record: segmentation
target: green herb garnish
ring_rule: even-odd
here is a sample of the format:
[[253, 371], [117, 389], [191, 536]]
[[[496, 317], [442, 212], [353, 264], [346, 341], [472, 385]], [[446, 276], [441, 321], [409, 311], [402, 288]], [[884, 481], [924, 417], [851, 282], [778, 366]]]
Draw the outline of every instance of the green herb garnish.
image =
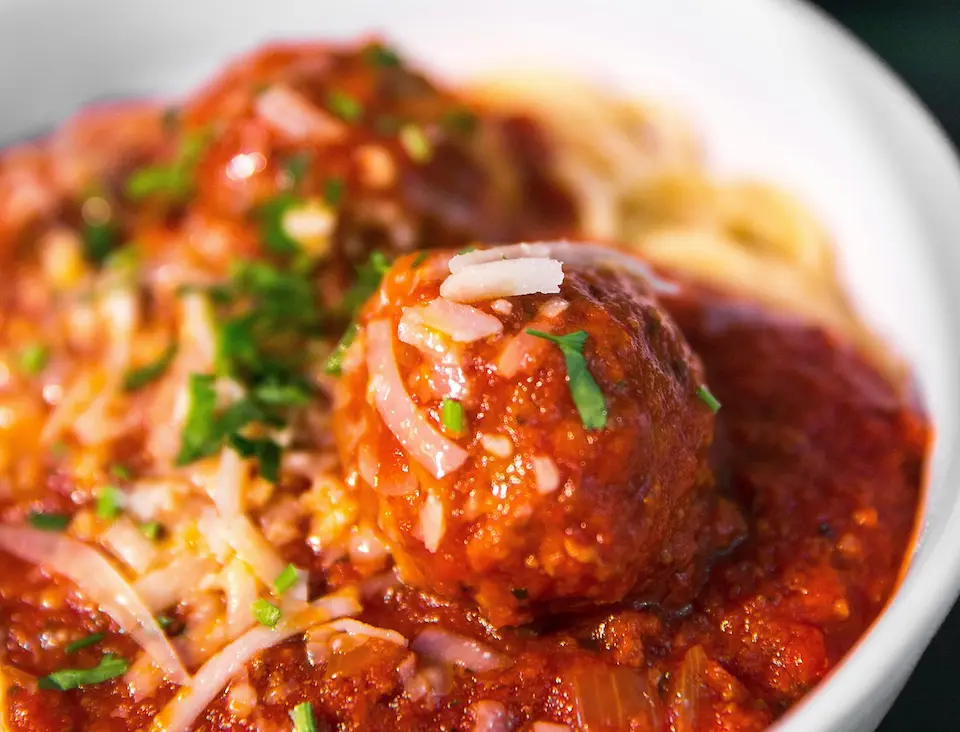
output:
[[122, 480], [126, 481], [132, 479], [132, 474], [129, 468], [122, 464], [118, 463], [113, 463], [109, 469], [109, 473], [118, 480]]
[[376, 68], [397, 68], [401, 66], [401, 60], [397, 53], [392, 49], [380, 43], [374, 43], [367, 46], [363, 52], [364, 58], [368, 64]]
[[65, 654], [73, 654], [84, 648], [97, 644], [105, 637], [103, 633], [94, 633], [70, 643], [65, 647]]
[[465, 108], [459, 108], [445, 113], [441, 119], [441, 125], [450, 132], [466, 135], [470, 134], [476, 129], [478, 122], [477, 116], [471, 111]]
[[128, 670], [129, 664], [125, 659], [117, 657], [112, 654], [107, 654], [101, 660], [97, 666], [90, 669], [62, 669], [38, 680], [38, 686], [42, 689], [48, 689], [64, 691], [104, 682], [120, 676]]
[[129, 370], [124, 376], [123, 386], [126, 391], [130, 392], [138, 390], [161, 377], [169, 368], [176, 356], [178, 348], [177, 343], [171, 343], [157, 359], [141, 367]]
[[331, 90], [326, 96], [326, 104], [329, 110], [335, 115], [347, 122], [355, 122], [363, 115], [363, 108], [360, 102], [354, 97], [344, 92], [337, 90]]
[[17, 367], [24, 374], [30, 376], [38, 376], [45, 368], [49, 361], [50, 355], [49, 349], [40, 344], [33, 344], [23, 348], [17, 355]]
[[206, 374], [190, 374], [188, 381], [188, 390], [187, 394], [188, 404], [185, 422], [181, 435], [181, 443], [179, 452], [176, 458], [176, 464], [182, 466], [213, 454], [221, 447], [221, 438], [216, 423], [216, 407], [215, 376]]
[[81, 232], [85, 259], [94, 264], [100, 264], [105, 262], [116, 249], [119, 239], [117, 228], [111, 218], [100, 221], [84, 221]]
[[232, 448], [244, 457], [257, 459], [261, 476], [272, 483], [276, 483], [279, 476], [279, 470], [282, 451], [280, 447], [275, 441], [268, 439], [251, 439], [234, 433], [229, 436], [229, 443]]
[[400, 129], [399, 136], [399, 140], [401, 145], [413, 161], [417, 163], [426, 163], [431, 159], [433, 152], [431, 143], [423, 129], [417, 125], [411, 124], [407, 124]]
[[317, 728], [316, 721], [312, 704], [308, 702], [304, 702], [297, 705], [288, 713], [293, 723], [293, 728], [294, 732], [317, 732]]
[[194, 189], [196, 168], [210, 141], [209, 130], [185, 132], [172, 161], [165, 164], [158, 164], [137, 169], [127, 180], [125, 190], [126, 194], [131, 200], [140, 201], [152, 196], [161, 196], [176, 201], [182, 200], [190, 195]]
[[354, 313], [376, 292], [380, 285], [383, 277], [390, 269], [391, 261], [386, 255], [379, 251], [375, 251], [370, 254], [367, 262], [357, 267], [357, 277], [353, 284], [344, 297], [344, 304], [349, 312]]
[[308, 151], [294, 153], [286, 161], [283, 167], [284, 172], [289, 180], [291, 187], [296, 187], [301, 183], [307, 172], [312, 161], [312, 154]]
[[342, 199], [345, 188], [345, 184], [342, 178], [336, 177], [330, 177], [325, 180], [323, 188], [323, 197], [326, 203], [332, 207], [336, 207]]
[[606, 425], [607, 415], [607, 408], [603, 393], [590, 372], [583, 354], [583, 349], [587, 339], [585, 330], [559, 336], [532, 329], [525, 329], [528, 334], [547, 340], [557, 345], [563, 354], [567, 369], [569, 386], [573, 400], [585, 428], [592, 431], [601, 429]]
[[429, 256], [429, 252], [425, 251], [421, 251], [416, 257], [412, 263], [411, 268], [415, 269], [419, 267], [427, 260]]
[[455, 400], [448, 398], [444, 398], [441, 403], [441, 422], [446, 429], [456, 434], [463, 433], [465, 420], [463, 407], [461, 403]]
[[281, 612], [280, 608], [264, 599], [260, 598], [253, 603], [252, 608], [254, 617], [258, 623], [264, 626], [272, 628], [276, 626], [279, 622], [281, 617]]
[[56, 532], [60, 532], [66, 529], [70, 522], [70, 517], [64, 514], [56, 513], [51, 513], [31, 512], [28, 516], [28, 521], [34, 528], [45, 531]]
[[121, 513], [123, 500], [123, 496], [120, 490], [116, 487], [112, 485], [105, 485], [97, 492], [96, 507], [96, 513], [99, 518], [106, 520], [114, 520]]
[[294, 205], [299, 205], [301, 201], [288, 193], [281, 193], [258, 207], [256, 211], [259, 222], [261, 240], [270, 252], [280, 256], [295, 254], [301, 250], [300, 244], [286, 233], [283, 221], [285, 215]]
[[283, 594], [294, 586], [297, 582], [299, 577], [296, 568], [293, 564], [288, 564], [278, 576], [274, 579], [274, 589], [279, 594]]
[[149, 540], [154, 541], [158, 539], [163, 529], [162, 525], [156, 521], [151, 521], [141, 524], [140, 527], [141, 533]]
[[721, 407], [721, 403], [716, 398], [710, 391], [706, 385], [701, 385], [696, 389], [697, 396], [711, 409], [713, 413], [717, 413]]
[[342, 360], [345, 353], [355, 340], [359, 330], [359, 326], [355, 323], [351, 323], [347, 328], [340, 340], [328, 358], [325, 364], [325, 371], [328, 375], [339, 376], [342, 370]]

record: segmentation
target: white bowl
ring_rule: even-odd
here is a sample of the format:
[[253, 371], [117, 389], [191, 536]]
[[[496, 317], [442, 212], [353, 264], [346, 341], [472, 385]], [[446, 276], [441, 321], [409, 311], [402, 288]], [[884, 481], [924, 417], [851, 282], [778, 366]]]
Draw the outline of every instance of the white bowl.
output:
[[960, 171], [949, 144], [914, 96], [858, 43], [817, 12], [792, 1], [612, 0], [488, 0], [466, 4], [420, 0], [352, 0], [338, 3], [313, 0], [166, 0], [154, 4], [119, 0], [0, 0], [0, 143], [48, 128], [85, 102], [106, 96], [187, 91], [231, 54], [278, 37], [349, 37], [364, 31], [381, 30], [443, 75], [454, 76], [512, 64], [557, 67], [603, 79], [638, 96], [660, 97], [687, 111], [701, 128], [718, 173], [758, 175], [783, 185], [808, 202], [834, 233], [849, 286], [866, 316], [912, 361], [937, 430], [922, 534], [901, 589], [875, 626], [830, 678], [776, 726], [782, 732], [870, 730], [880, 721], [955, 598], [960, 578], [960, 455], [957, 346], [960, 327]]

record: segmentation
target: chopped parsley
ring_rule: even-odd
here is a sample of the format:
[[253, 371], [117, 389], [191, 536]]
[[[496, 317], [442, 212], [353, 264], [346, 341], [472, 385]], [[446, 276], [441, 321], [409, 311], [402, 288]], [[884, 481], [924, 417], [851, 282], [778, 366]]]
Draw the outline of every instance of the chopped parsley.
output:
[[317, 732], [317, 726], [313, 708], [311, 702], [305, 702], [297, 705], [288, 713], [293, 723], [293, 728], [294, 732]]
[[38, 376], [45, 368], [49, 361], [50, 355], [49, 349], [40, 344], [33, 344], [25, 347], [17, 354], [17, 367], [24, 374], [28, 376]]
[[392, 49], [380, 43], [372, 43], [365, 48], [363, 52], [364, 58], [369, 65], [375, 68], [397, 68], [401, 66], [402, 62], [398, 54]]
[[347, 122], [355, 122], [362, 116], [363, 112], [362, 104], [354, 97], [344, 92], [337, 90], [331, 90], [326, 96], [326, 104], [329, 110], [338, 117]]
[[264, 626], [272, 628], [276, 626], [279, 622], [281, 617], [281, 612], [280, 608], [264, 599], [260, 598], [252, 604], [252, 609], [254, 617], [258, 623]]
[[458, 251], [457, 255], [462, 255], [470, 253], [477, 250], [479, 248], [475, 245], [470, 245]]
[[448, 398], [444, 398], [441, 403], [441, 421], [444, 427], [451, 432], [457, 434], [461, 434], [464, 430], [465, 423], [464, 410], [462, 404], [455, 400]]
[[243, 457], [257, 459], [261, 476], [272, 483], [276, 483], [278, 479], [282, 451], [279, 445], [274, 441], [266, 438], [252, 439], [244, 437], [236, 433], [229, 435], [229, 445]]
[[288, 255], [298, 253], [301, 249], [300, 244], [287, 234], [283, 221], [284, 217], [288, 210], [303, 202], [289, 193], [281, 193], [258, 207], [256, 212], [259, 223], [261, 240], [270, 252], [277, 255]]
[[104, 682], [119, 677], [129, 669], [129, 662], [112, 654], [105, 654], [97, 666], [89, 669], [65, 669], [54, 672], [38, 680], [38, 686], [42, 689], [48, 689], [64, 691]]
[[326, 203], [332, 207], [339, 205], [344, 194], [345, 184], [342, 178], [336, 177], [330, 177], [325, 180], [323, 188], [323, 197]]
[[217, 429], [216, 422], [216, 406], [217, 396], [214, 388], [215, 376], [208, 374], [191, 374], [188, 380], [187, 395], [188, 405], [185, 422], [181, 435], [180, 449], [176, 458], [176, 464], [182, 466], [213, 454], [220, 447], [222, 438]]
[[151, 521], [141, 524], [140, 527], [141, 532], [148, 540], [155, 541], [160, 537], [163, 529], [162, 525], [156, 521]]
[[342, 370], [342, 360], [345, 353], [355, 340], [359, 331], [359, 326], [355, 323], [351, 323], [347, 328], [336, 346], [329, 356], [325, 364], [325, 371], [328, 375], [339, 376]]
[[569, 388], [575, 405], [585, 428], [590, 431], [602, 429], [606, 424], [608, 413], [604, 395], [589, 370], [583, 354], [583, 349], [588, 336], [585, 331], [580, 330], [573, 333], [558, 336], [532, 329], [525, 329], [528, 334], [547, 340], [557, 345], [561, 350], [567, 367]]
[[470, 134], [476, 129], [478, 122], [477, 116], [471, 111], [465, 108], [459, 108], [446, 112], [441, 119], [441, 125], [447, 130], [451, 132], [466, 135]]
[[130, 392], [139, 390], [148, 384], [160, 378], [169, 368], [176, 356], [178, 347], [175, 342], [169, 345], [157, 359], [141, 367], [129, 370], [124, 376], [123, 386], [126, 391]]
[[129, 480], [132, 478], [132, 474], [129, 468], [122, 464], [118, 463], [115, 463], [110, 466], [109, 471], [111, 476], [118, 480]]
[[278, 576], [274, 579], [274, 589], [279, 594], [283, 594], [294, 586], [297, 582], [299, 577], [296, 569], [293, 564], [288, 564]]
[[70, 523], [70, 516], [58, 513], [51, 513], [31, 512], [28, 517], [28, 521], [34, 528], [45, 531], [56, 532], [64, 531]]
[[716, 398], [710, 391], [706, 385], [700, 385], [696, 391], [698, 397], [710, 408], [713, 413], [717, 413], [721, 407], [721, 403]]
[[125, 188], [126, 195], [133, 201], [141, 201], [149, 197], [158, 196], [177, 201], [182, 200], [190, 195], [194, 190], [196, 168], [210, 141], [209, 131], [204, 129], [185, 133], [172, 160], [164, 164], [158, 164], [137, 169], [127, 180]]
[[122, 511], [123, 495], [117, 487], [112, 485], [105, 485], [97, 492], [96, 507], [96, 513], [98, 517], [104, 520], [113, 520], [117, 518]]
[[81, 208], [83, 222], [81, 233], [84, 255], [87, 260], [94, 264], [103, 264], [117, 247], [119, 236], [116, 225], [112, 218], [112, 211], [108, 201], [99, 197], [88, 198]]
[[97, 644], [105, 637], [103, 633], [97, 632], [72, 642], [65, 647], [65, 654], [73, 654], [84, 648]]
[[426, 134], [422, 128], [413, 124], [407, 124], [402, 127], [399, 132], [399, 140], [401, 145], [413, 161], [417, 163], [426, 163], [431, 159], [433, 152], [432, 146]]
[[307, 172], [312, 161], [312, 155], [308, 150], [291, 155], [285, 162], [283, 166], [283, 170], [289, 181], [291, 187], [296, 187], [301, 183]]
[[419, 267], [427, 260], [429, 256], [429, 252], [425, 251], [421, 251], [416, 257], [413, 261], [411, 266], [414, 270]]
[[375, 251], [370, 254], [367, 262], [357, 267], [357, 278], [345, 296], [344, 301], [345, 306], [351, 313], [355, 313], [378, 289], [383, 277], [390, 268], [391, 262], [387, 255], [379, 251]]

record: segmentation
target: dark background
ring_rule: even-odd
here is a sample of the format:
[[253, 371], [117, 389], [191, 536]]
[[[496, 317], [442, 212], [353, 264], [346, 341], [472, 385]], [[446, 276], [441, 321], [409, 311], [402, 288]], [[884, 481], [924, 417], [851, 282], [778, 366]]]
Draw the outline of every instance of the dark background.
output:
[[[940, 121], [956, 145], [960, 145], [960, 0], [818, 0], [817, 4], [870, 46], [919, 96]], [[960, 676], [957, 672], [960, 655], [960, 603], [958, 603], [925, 654], [902, 694], [880, 728], [878, 732], [948, 732], [960, 730]]]

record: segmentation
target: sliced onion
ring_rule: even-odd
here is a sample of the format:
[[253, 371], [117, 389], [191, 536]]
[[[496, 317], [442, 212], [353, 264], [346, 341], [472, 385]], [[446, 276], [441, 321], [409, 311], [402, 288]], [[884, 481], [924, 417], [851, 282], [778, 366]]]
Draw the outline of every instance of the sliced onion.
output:
[[202, 581], [217, 571], [217, 564], [212, 559], [189, 555], [184, 555], [165, 566], [140, 577], [133, 586], [145, 605], [152, 613], [158, 613], [178, 603], [199, 588]]
[[359, 614], [361, 608], [354, 594], [340, 593], [319, 598], [306, 611], [282, 620], [275, 628], [259, 626], [249, 631], [210, 658], [196, 673], [191, 687], [182, 689], [155, 718], [152, 728], [153, 732], [187, 732], [210, 703], [256, 654], [304, 632], [309, 627], [335, 618]]
[[258, 116], [276, 130], [292, 141], [303, 141], [332, 142], [342, 139], [347, 133], [347, 127], [342, 122], [313, 104], [299, 93], [284, 85], [272, 85], [257, 97], [255, 108]]
[[332, 621], [320, 627], [326, 628], [333, 632], [343, 633], [353, 636], [382, 640], [397, 645], [405, 647], [409, 644], [406, 637], [396, 631], [375, 626], [350, 618], [342, 618]]
[[416, 653], [429, 659], [456, 665], [477, 673], [495, 670], [507, 666], [509, 662], [494, 650], [474, 639], [439, 629], [429, 628], [420, 633], [410, 646]]
[[501, 333], [504, 327], [499, 319], [471, 306], [453, 302], [440, 296], [423, 307], [422, 315], [424, 324], [449, 336], [456, 342], [468, 343]]
[[142, 653], [134, 662], [124, 676], [124, 680], [134, 701], [139, 702], [154, 694], [163, 681], [163, 673], [156, 665], [148, 654]]
[[101, 543], [113, 554], [122, 561], [139, 575], [145, 573], [155, 561], [157, 556], [156, 547], [128, 517], [122, 516], [115, 521], [100, 537]]
[[398, 367], [394, 351], [392, 327], [387, 319], [370, 322], [367, 328], [367, 366], [370, 376], [369, 389], [373, 393], [376, 407], [388, 429], [393, 433], [405, 450], [426, 468], [437, 480], [458, 469], [468, 457], [467, 452], [454, 442], [445, 437], [431, 425], [406, 392]]
[[247, 476], [246, 463], [236, 451], [225, 447], [220, 453], [219, 468], [215, 482], [212, 488], [212, 498], [221, 516], [230, 517], [241, 515], [243, 511], [243, 505], [244, 483]]
[[144, 649], [164, 671], [171, 682], [183, 685], [189, 683], [190, 677], [173, 647], [149, 609], [133, 588], [103, 555], [87, 545], [64, 536], [24, 527], [2, 526], [0, 530], [0, 547], [25, 561], [46, 566], [51, 570], [72, 580], [84, 594], [92, 600]]
[[509, 340], [501, 351], [495, 364], [497, 370], [504, 378], [513, 378], [516, 374], [534, 367], [549, 344], [544, 339], [528, 334], [526, 329], [534, 329], [549, 333], [553, 328], [553, 320], [570, 306], [565, 299], [557, 297], [549, 300], [541, 307], [535, 319], [529, 323], [527, 327]]
[[426, 549], [435, 554], [446, 531], [444, 509], [440, 499], [433, 492], [429, 492], [419, 512], [419, 527], [421, 536]]
[[441, 284], [440, 293], [442, 297], [458, 302], [472, 302], [521, 295], [558, 293], [564, 277], [561, 261], [548, 258], [524, 258], [499, 260], [468, 266], [451, 275]]
[[419, 306], [405, 308], [398, 325], [397, 334], [400, 341], [416, 348], [423, 353], [429, 356], [442, 356], [448, 352], [450, 345], [446, 338], [436, 330], [430, 328], [425, 324], [423, 314], [424, 308]]
[[535, 456], [532, 460], [534, 472], [537, 482], [538, 493], [547, 494], [554, 492], [560, 485], [560, 474], [557, 466], [554, 460], [547, 456]]
[[227, 538], [237, 557], [251, 567], [257, 577], [268, 587], [272, 587], [275, 580], [285, 568], [286, 564], [273, 547], [246, 516], [235, 516], [224, 520]]
[[586, 729], [663, 729], [661, 722], [663, 715], [659, 700], [650, 691], [647, 681], [637, 670], [626, 667], [602, 667], [576, 667], [572, 675], [574, 693], [573, 700], [580, 726]]
[[472, 732], [508, 732], [511, 728], [508, 723], [508, 712], [502, 703], [489, 700], [482, 700], [470, 706], [476, 720]]
[[226, 602], [226, 619], [227, 633], [230, 638], [237, 638], [255, 622], [251, 609], [253, 604], [258, 598], [256, 579], [247, 565], [239, 559], [235, 558], [226, 566], [221, 574], [221, 580]]

